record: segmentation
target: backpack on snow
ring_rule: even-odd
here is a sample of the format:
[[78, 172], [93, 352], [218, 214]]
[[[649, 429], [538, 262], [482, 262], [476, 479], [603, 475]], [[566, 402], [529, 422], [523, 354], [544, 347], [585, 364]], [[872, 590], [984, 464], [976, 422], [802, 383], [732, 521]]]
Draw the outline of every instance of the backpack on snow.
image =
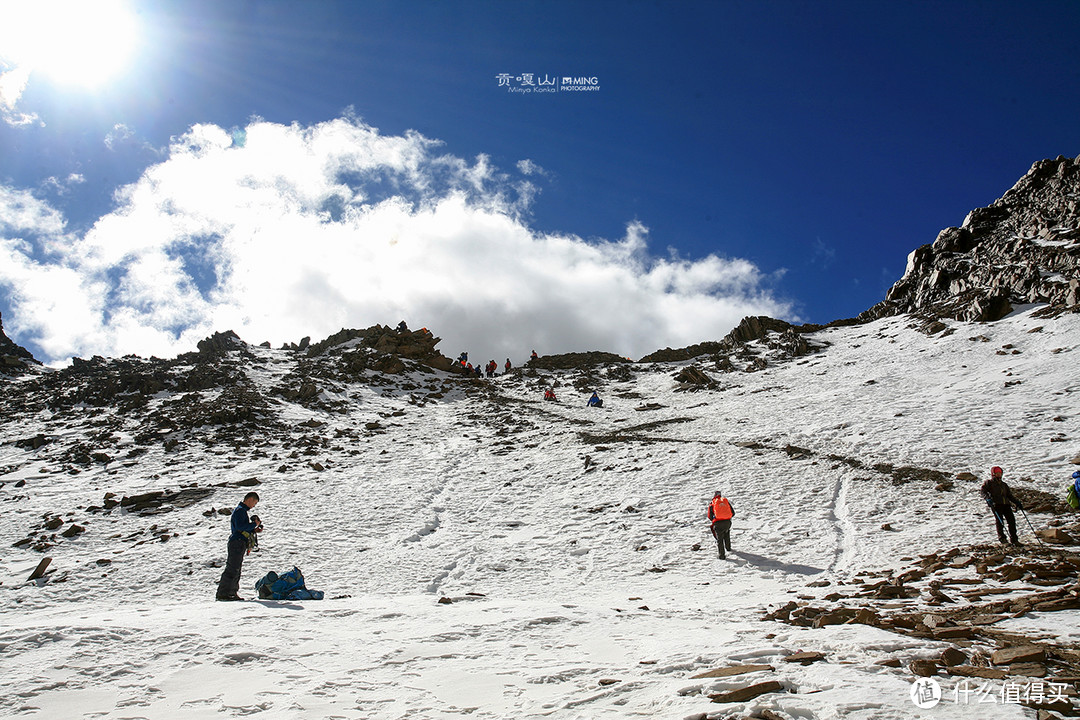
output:
[[291, 600], [321, 600], [324, 596], [323, 591], [310, 590], [306, 588], [304, 578], [299, 568], [294, 566], [292, 570], [280, 575], [272, 571], [255, 583], [255, 588], [260, 599]]
[[1072, 483], [1068, 488], [1066, 496], [1066, 502], [1074, 510], [1080, 509], [1080, 496], [1078, 496], [1077, 491], [1076, 484]]

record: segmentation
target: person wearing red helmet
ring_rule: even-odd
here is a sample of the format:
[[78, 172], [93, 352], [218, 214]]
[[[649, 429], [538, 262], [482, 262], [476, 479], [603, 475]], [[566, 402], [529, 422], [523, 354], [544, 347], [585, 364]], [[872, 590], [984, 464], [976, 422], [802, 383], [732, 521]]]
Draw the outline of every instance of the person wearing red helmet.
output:
[[981, 493], [994, 515], [997, 533], [1000, 542], [1006, 543], [1005, 528], [1007, 524], [1010, 542], [1015, 545], [1019, 544], [1016, 528], [1015, 516], [1011, 506], [1024, 510], [1021, 502], [1017, 499], [1003, 479], [1003, 471], [1001, 467], [996, 466], [991, 469], [991, 477], [981, 487]]
[[707, 515], [711, 523], [711, 531], [717, 542], [720, 560], [725, 558], [725, 552], [731, 550], [730, 534], [731, 520], [735, 514], [730, 502], [718, 489], [708, 507]]

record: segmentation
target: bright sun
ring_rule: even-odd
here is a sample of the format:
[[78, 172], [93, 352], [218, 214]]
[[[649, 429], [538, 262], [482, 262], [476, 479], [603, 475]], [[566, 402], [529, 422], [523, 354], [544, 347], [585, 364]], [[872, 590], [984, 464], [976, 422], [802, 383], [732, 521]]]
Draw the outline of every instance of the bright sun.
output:
[[0, 0], [0, 57], [11, 67], [30, 73], [43, 73], [58, 82], [94, 87], [103, 83], [124, 68], [135, 44], [136, 24], [133, 13], [123, 0]]

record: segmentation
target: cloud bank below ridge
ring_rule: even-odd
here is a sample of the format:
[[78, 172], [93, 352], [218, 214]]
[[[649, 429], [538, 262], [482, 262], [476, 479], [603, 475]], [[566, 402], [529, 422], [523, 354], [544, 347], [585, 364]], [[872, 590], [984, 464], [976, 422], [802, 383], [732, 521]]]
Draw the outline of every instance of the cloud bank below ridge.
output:
[[61, 212], [25, 190], [0, 186], [0, 288], [13, 310], [4, 327], [48, 363], [74, 356], [135, 354], [168, 356], [187, 351], [212, 331], [231, 329], [250, 342], [320, 339], [340, 329], [407, 320], [411, 327], [427, 326], [445, 339], [440, 349], [449, 356], [468, 348], [473, 358], [523, 360], [533, 347], [543, 354], [599, 349], [637, 357], [665, 346], [677, 347], [721, 337], [745, 315], [791, 316], [791, 305], [773, 298], [767, 277], [751, 262], [712, 255], [696, 260], [650, 255], [647, 227], [634, 220], [618, 240], [586, 240], [575, 235], [539, 232], [529, 226], [529, 210], [547, 173], [529, 159], [517, 162], [516, 173], [499, 171], [484, 154], [470, 161], [439, 152], [440, 143], [413, 132], [389, 137], [351, 116], [306, 126], [256, 121], [232, 131], [204, 123], [173, 140], [162, 161], [147, 168], [138, 181], [115, 191], [116, 207], [82, 233], [71, 232]]

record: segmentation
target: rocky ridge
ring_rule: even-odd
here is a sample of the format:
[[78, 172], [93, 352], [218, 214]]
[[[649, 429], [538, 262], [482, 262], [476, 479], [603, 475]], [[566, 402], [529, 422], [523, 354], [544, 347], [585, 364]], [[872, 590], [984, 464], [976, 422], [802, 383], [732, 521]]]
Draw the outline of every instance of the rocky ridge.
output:
[[885, 300], [859, 317], [865, 319], [908, 313], [967, 321], [984, 322], [1000, 319], [1022, 304], [1047, 304], [1047, 313], [1077, 312], [1080, 301], [1080, 159], [1061, 157], [1039, 161], [1007, 192], [991, 205], [971, 211], [960, 226], [943, 229], [932, 243], [921, 246], [911, 254], [905, 275], [888, 292]]
[[3, 330], [2, 317], [0, 317], [0, 374], [21, 374], [31, 365], [41, 365], [30, 352], [10, 339]]

